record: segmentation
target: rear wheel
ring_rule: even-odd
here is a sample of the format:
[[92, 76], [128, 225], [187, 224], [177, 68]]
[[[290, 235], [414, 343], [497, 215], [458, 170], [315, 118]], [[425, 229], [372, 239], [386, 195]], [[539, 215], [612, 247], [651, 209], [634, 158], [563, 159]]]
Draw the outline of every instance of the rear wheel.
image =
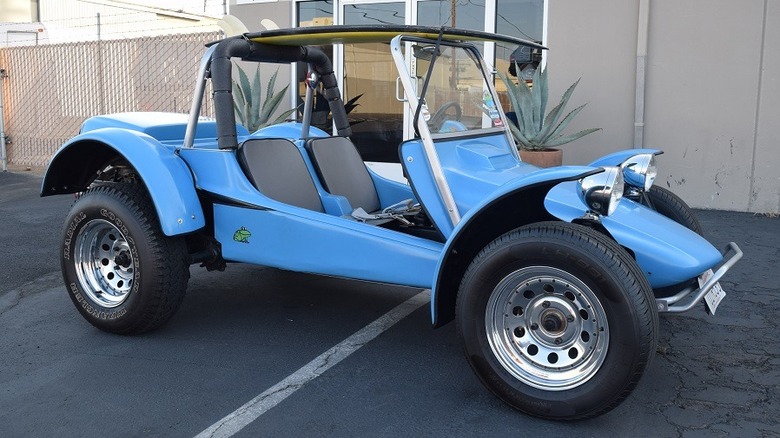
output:
[[78, 198], [66, 219], [61, 260], [63, 274], [69, 295], [83, 317], [96, 327], [109, 332], [124, 334], [136, 334], [155, 329], [169, 320], [178, 309], [184, 296], [189, 275], [186, 245], [182, 238], [165, 236], [161, 230], [151, 201], [140, 184], [109, 183], [91, 188]]
[[657, 339], [657, 313], [649, 284], [628, 254], [611, 240], [585, 227], [566, 223], [551, 222], [526, 226], [501, 236], [483, 249], [470, 265], [460, 286], [456, 310], [458, 326], [467, 359], [480, 380], [496, 395], [511, 406], [529, 414], [546, 418], [567, 420], [593, 417], [609, 411], [626, 398], [635, 386], [654, 353]]

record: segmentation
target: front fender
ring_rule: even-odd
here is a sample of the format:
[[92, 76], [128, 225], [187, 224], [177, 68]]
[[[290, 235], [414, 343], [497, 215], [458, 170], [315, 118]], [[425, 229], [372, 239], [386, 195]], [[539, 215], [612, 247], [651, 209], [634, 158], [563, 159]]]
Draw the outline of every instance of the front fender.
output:
[[196, 192], [192, 175], [186, 164], [175, 152], [175, 148], [163, 146], [151, 136], [135, 131], [118, 128], [102, 128], [78, 135], [62, 146], [51, 159], [42, 183], [41, 196], [78, 192], [86, 190], [101, 169], [120, 158], [128, 162], [134, 169], [143, 182], [154, 204], [162, 230], [168, 236], [183, 234], [197, 230], [205, 226], [205, 218]]
[[548, 190], [562, 182], [574, 181], [602, 171], [604, 169], [580, 166], [565, 166], [539, 170], [516, 178], [500, 186], [479, 203], [470, 209], [457, 225], [446, 242], [437, 265], [431, 290], [431, 314], [434, 328], [445, 324], [454, 318], [455, 302], [460, 281], [471, 261], [485, 245], [506, 232], [526, 224], [556, 219], [545, 210], [544, 201]]
[[[600, 223], [619, 244], [630, 250], [653, 288], [658, 288], [681, 283], [696, 277], [722, 260], [722, 254], [700, 235], [652, 210], [627, 198], [622, 198], [612, 215], [600, 217]], [[546, 209], [560, 220], [571, 222], [586, 215], [587, 208], [577, 195], [576, 183], [566, 181], [550, 190], [545, 201]]]
[[589, 166], [597, 167], [612, 166], [618, 166], [628, 159], [636, 155], [643, 154], [647, 154], [658, 155], [664, 153], [660, 150], [652, 149], [626, 149], [628, 150], [623, 150], [603, 156], [589, 164]]

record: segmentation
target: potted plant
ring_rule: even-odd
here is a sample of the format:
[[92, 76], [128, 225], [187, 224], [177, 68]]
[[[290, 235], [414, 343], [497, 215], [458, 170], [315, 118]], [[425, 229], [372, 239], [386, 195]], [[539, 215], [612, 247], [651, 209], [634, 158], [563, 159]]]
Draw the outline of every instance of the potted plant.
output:
[[562, 151], [555, 148], [580, 138], [602, 128], [589, 128], [566, 136], [563, 132], [571, 121], [585, 107], [584, 103], [561, 118], [565, 111], [566, 106], [579, 80], [574, 83], [566, 90], [557, 106], [545, 114], [548, 98], [548, 90], [547, 69], [537, 68], [533, 78], [533, 88], [529, 87], [522, 78], [516, 83], [499, 71], [498, 75], [507, 86], [507, 93], [514, 115], [508, 112], [509, 126], [519, 149], [522, 160], [541, 167], [550, 167], [562, 164]]

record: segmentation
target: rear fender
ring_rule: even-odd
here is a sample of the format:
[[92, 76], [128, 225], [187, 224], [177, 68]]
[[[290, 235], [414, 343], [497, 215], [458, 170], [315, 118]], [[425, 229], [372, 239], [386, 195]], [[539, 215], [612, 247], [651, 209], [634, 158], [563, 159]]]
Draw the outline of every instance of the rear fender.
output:
[[545, 198], [549, 190], [561, 182], [574, 181], [604, 170], [578, 166], [568, 166], [540, 170], [502, 185], [487, 198], [467, 212], [455, 228], [446, 243], [436, 269], [435, 279], [431, 291], [431, 314], [434, 327], [439, 327], [454, 319], [457, 294], [462, 277], [474, 257], [490, 242], [510, 230], [532, 223], [557, 219], [548, 213], [544, 204]]
[[205, 226], [205, 218], [196, 193], [192, 174], [182, 159], [178, 157], [174, 148], [164, 146], [151, 136], [135, 131], [117, 128], [102, 128], [76, 136], [57, 151], [49, 163], [41, 188], [41, 196], [79, 192], [86, 190], [104, 167], [123, 159], [133, 168], [144, 184], [154, 204], [164, 234], [170, 236], [178, 235], [195, 231]]

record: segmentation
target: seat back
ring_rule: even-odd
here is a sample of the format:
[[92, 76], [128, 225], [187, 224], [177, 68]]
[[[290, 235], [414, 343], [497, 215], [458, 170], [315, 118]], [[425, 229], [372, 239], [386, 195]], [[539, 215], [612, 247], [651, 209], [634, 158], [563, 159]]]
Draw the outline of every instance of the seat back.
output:
[[320, 212], [325, 212], [311, 175], [298, 148], [291, 141], [284, 139], [249, 139], [241, 144], [236, 151], [237, 159], [242, 169], [251, 183], [262, 193], [272, 199], [292, 205]]
[[348, 138], [340, 137], [310, 138], [306, 146], [315, 169], [324, 187], [329, 193], [346, 197], [353, 209], [360, 207], [367, 212], [377, 211], [381, 207], [373, 181], [363, 161], [352, 142]]

